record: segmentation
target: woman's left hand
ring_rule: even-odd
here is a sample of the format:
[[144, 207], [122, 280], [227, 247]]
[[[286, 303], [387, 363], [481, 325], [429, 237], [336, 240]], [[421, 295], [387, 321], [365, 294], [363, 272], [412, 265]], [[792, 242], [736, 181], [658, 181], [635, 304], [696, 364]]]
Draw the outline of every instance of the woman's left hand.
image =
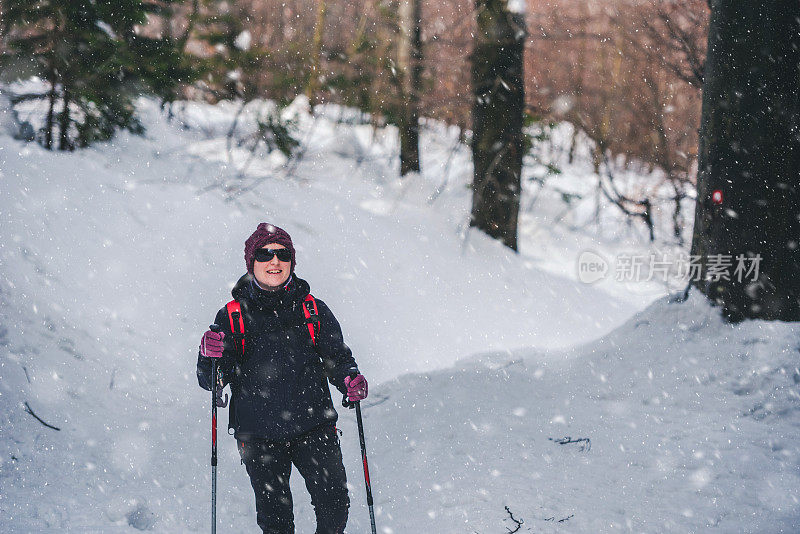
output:
[[366, 398], [368, 394], [368, 384], [364, 376], [359, 374], [354, 377], [347, 376], [344, 380], [344, 382], [347, 388], [347, 397], [350, 402], [355, 402], [360, 401]]

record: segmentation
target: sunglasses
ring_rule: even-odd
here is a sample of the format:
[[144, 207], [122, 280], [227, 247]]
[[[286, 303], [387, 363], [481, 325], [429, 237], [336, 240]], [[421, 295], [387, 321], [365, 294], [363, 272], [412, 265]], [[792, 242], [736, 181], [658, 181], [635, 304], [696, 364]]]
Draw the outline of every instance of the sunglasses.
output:
[[272, 260], [276, 256], [282, 262], [287, 262], [291, 261], [292, 257], [291, 251], [288, 249], [265, 249], [264, 248], [255, 250], [254, 255], [255, 262], [267, 262]]

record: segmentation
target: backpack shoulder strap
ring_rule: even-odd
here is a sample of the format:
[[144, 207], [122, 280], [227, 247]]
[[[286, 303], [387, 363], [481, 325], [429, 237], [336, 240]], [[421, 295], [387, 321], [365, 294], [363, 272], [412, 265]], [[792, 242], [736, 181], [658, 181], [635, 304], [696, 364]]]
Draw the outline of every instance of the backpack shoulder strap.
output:
[[302, 306], [307, 325], [312, 342], [312, 344], [316, 345], [316, 335], [318, 334], [320, 327], [320, 323], [316, 301], [310, 293], [305, 298]]
[[241, 308], [241, 304], [235, 300], [231, 300], [226, 306], [230, 322], [231, 330], [233, 334], [234, 343], [240, 346], [241, 354], [244, 354], [245, 343], [244, 332], [244, 323]]

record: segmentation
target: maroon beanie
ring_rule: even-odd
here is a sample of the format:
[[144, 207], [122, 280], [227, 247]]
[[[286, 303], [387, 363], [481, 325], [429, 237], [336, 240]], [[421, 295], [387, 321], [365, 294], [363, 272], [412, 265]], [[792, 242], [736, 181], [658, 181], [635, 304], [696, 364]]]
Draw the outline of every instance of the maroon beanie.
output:
[[255, 250], [270, 244], [279, 244], [291, 251], [291, 272], [294, 272], [296, 263], [295, 256], [295, 250], [290, 235], [284, 230], [274, 225], [266, 223], [260, 223], [254, 233], [246, 240], [245, 247], [245, 256], [246, 266], [249, 274], [253, 275], [254, 257]]

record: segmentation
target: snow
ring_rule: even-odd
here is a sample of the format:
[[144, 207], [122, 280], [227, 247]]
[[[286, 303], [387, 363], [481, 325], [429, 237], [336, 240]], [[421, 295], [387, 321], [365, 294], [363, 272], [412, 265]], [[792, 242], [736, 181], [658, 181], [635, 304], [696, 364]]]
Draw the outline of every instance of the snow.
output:
[[[417, 517], [431, 511], [445, 532], [502, 532], [505, 505], [533, 531], [602, 532], [703, 532], [712, 527], [721, 532], [796, 532], [800, 486], [796, 470], [798, 414], [797, 325], [752, 322], [738, 327], [726, 326], [702, 298], [694, 294], [686, 304], [660, 300], [608, 336], [564, 352], [527, 350], [480, 355], [457, 363], [452, 370], [402, 377], [383, 388], [365, 424], [401, 415], [372, 446], [380, 458], [408, 442], [388, 471], [401, 474], [399, 485], [417, 497], [413, 503], [399, 503], [396, 495], [387, 497], [399, 517]], [[582, 452], [580, 444], [559, 445], [552, 441], [569, 437], [590, 439], [591, 446]], [[550, 517], [571, 519], [561, 525], [548, 524]]]
[[236, 37], [234, 41], [234, 45], [239, 49], [245, 51], [249, 49], [251, 45], [252, 41], [252, 35], [249, 30], [244, 30]]
[[[243, 269], [243, 242], [262, 220], [281, 225], [295, 238], [299, 273], [333, 309], [371, 389], [363, 411], [379, 532], [505, 533], [521, 520], [520, 532], [796, 532], [800, 527], [798, 324], [750, 321], [731, 327], [695, 292], [682, 304], [665, 295], [674, 288], [654, 281], [619, 281], [608, 275], [590, 284], [579, 282], [578, 259], [681, 250], [666, 242], [647, 245], [640, 232], [610, 215], [587, 226], [591, 206], [583, 202], [556, 225], [564, 205], [549, 191], [521, 216], [519, 255], [468, 228], [471, 167], [466, 149], [450, 153], [457, 131], [428, 121], [423, 131], [423, 173], [398, 179], [396, 130], [373, 130], [352, 110], [322, 105], [312, 117], [303, 98], [282, 112], [296, 121], [305, 152], [296, 163], [261, 150], [252, 161], [245, 145], [227, 154], [225, 136], [239, 104], [177, 104], [172, 123], [152, 100], [137, 104], [148, 131], [144, 138], [122, 134], [113, 142], [70, 154], [47, 151], [0, 134], [0, 529], [4, 532], [207, 532], [210, 524], [209, 394], [197, 387], [194, 368], [197, 342]], [[232, 438], [220, 437], [218, 524], [221, 533], [255, 530], [253, 495]], [[338, 409], [352, 502], [348, 533], [369, 531], [356, 426], [352, 412]], [[587, 158], [568, 166], [559, 150], [569, 132], [561, 127], [554, 132], [554, 153], [565, 169], [552, 183], [563, 190], [586, 193], [591, 188]], [[292, 481], [298, 532], [313, 531], [313, 511], [299, 475]], [[241, 139], [255, 128], [253, 117], [275, 108], [255, 102], [242, 117]], [[525, 207], [536, 191], [526, 182]], [[59, 431], [44, 427], [26, 409], [31, 411]]]
[[522, 15], [526, 14], [527, 8], [527, 0], [507, 0], [507, 8], [509, 12]]

